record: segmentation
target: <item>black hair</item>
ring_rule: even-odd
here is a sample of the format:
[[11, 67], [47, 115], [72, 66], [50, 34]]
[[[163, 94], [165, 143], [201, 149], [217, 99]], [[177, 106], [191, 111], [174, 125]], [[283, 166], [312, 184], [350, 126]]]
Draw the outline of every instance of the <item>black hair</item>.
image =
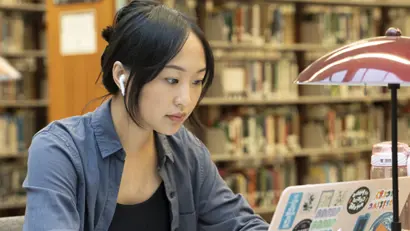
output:
[[[114, 19], [113, 25], [105, 28], [102, 32], [102, 36], [108, 43], [101, 57], [102, 77], [102, 82], [109, 95], [113, 95], [118, 93], [119, 89], [114, 81], [112, 70], [115, 61], [120, 61], [130, 74], [125, 87], [125, 93], [124, 101], [127, 112], [135, 123], [141, 127], [139, 109], [139, 96], [142, 89], [145, 84], [151, 81], [160, 73], [167, 63], [177, 55], [187, 40], [189, 33], [193, 32], [199, 39], [202, 43], [205, 55], [206, 65], [205, 77], [203, 81], [203, 85], [199, 103], [206, 93], [212, 82], [214, 74], [214, 60], [212, 50], [202, 31], [193, 19], [184, 14], [161, 3], [153, 0], [133, 0], [117, 12]], [[189, 119], [199, 126], [199, 122], [192, 113]]]

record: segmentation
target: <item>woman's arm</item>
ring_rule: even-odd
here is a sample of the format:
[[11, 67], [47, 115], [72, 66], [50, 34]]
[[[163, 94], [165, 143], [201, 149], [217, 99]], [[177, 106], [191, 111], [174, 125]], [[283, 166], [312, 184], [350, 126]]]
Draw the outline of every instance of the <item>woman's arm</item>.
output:
[[80, 223], [79, 216], [76, 209], [76, 193], [77, 175], [75, 167], [73, 163], [73, 156], [78, 155], [75, 149], [73, 151], [63, 138], [59, 137], [47, 130], [43, 130], [34, 136], [29, 151], [27, 175], [23, 183], [23, 187], [27, 193], [27, 202], [25, 216], [24, 231], [49, 231], [53, 230], [64, 231], [80, 231]]
[[199, 212], [199, 226], [201, 231], [268, 231], [269, 225], [261, 217], [255, 214], [248, 203], [242, 196], [234, 194], [219, 174], [218, 169], [212, 161], [209, 152], [205, 146], [201, 143], [200, 161], [201, 169], [200, 193], [198, 204]]

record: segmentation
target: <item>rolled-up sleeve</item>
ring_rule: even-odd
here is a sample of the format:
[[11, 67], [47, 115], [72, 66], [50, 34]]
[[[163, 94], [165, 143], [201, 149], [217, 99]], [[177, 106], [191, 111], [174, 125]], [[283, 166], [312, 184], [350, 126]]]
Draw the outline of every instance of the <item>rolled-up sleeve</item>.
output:
[[25, 216], [24, 231], [76, 231], [80, 230], [80, 218], [76, 208], [76, 197], [77, 173], [75, 164], [72, 159], [77, 155], [76, 152], [63, 137], [58, 136], [46, 130], [40, 132], [33, 137], [29, 151], [27, 171], [27, 175], [23, 183], [23, 187], [26, 191], [27, 195], [27, 202]]
[[260, 216], [255, 214], [250, 206], [244, 198], [239, 194], [235, 194], [226, 184], [220, 175], [216, 166], [212, 161], [210, 157], [210, 154], [206, 147], [201, 143], [200, 164], [200, 194], [198, 203], [199, 213], [199, 226], [201, 231], [268, 231], [269, 225]]

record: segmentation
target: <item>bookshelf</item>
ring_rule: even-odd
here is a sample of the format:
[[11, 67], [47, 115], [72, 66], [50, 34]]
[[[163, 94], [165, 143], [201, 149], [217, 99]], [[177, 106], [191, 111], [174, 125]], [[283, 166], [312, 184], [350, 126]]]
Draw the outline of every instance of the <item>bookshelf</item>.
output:
[[[207, 129], [194, 131], [209, 148], [221, 174], [233, 190], [244, 195], [259, 214], [269, 222], [274, 211], [278, 196], [286, 186], [302, 184], [367, 179], [372, 145], [379, 141], [389, 139], [390, 97], [385, 88], [305, 86], [298, 86], [293, 83], [299, 73], [317, 58], [344, 45], [364, 38], [384, 35], [385, 30], [391, 26], [399, 27], [405, 35], [410, 33], [409, 28], [404, 22], [410, 18], [410, 3], [406, 1], [348, 0], [264, 0], [252, 1], [205, 0], [197, 2], [197, 15], [215, 53], [216, 65], [216, 81], [200, 105], [198, 114]], [[408, 143], [410, 139], [407, 114], [410, 91], [404, 88], [400, 92], [400, 140]], [[362, 75], [373, 70], [364, 70]]]
[[0, 81], [0, 216], [8, 216], [24, 214], [25, 198], [21, 185], [26, 173], [26, 165], [27, 150], [33, 134], [46, 125], [48, 104], [47, 95], [47, 63], [45, 33], [45, 4], [36, 0], [24, 0], [20, 1], [10, 0], [1, 0], [0, 5], [0, 21], [2, 29], [0, 33], [0, 55], [4, 58], [22, 74], [21, 80], [13, 81]]

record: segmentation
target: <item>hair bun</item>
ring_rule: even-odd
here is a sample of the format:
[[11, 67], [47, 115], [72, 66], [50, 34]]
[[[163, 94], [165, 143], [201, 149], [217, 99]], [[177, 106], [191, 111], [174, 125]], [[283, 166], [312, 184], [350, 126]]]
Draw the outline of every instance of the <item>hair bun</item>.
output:
[[108, 42], [109, 42], [112, 36], [114, 30], [112, 26], [108, 26], [102, 30], [102, 37]]

